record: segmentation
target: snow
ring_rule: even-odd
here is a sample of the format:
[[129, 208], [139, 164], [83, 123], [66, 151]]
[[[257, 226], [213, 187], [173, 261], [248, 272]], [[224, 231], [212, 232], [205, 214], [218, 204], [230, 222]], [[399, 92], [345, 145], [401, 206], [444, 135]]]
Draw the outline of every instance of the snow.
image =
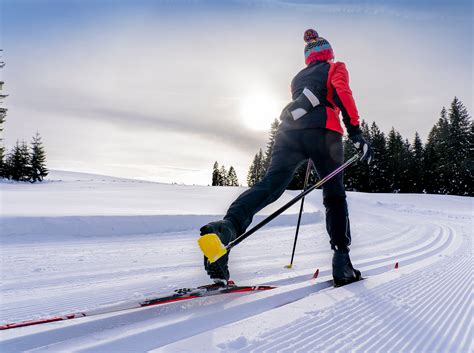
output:
[[[329, 283], [331, 255], [325, 228], [321, 192], [315, 191], [307, 197], [294, 265], [291, 270], [283, 267], [290, 261], [298, 204], [233, 250], [230, 263], [232, 276], [238, 284], [274, 284], [278, 289], [250, 294], [237, 293], [124, 311], [35, 326], [0, 331], [0, 348], [2, 352], [28, 351], [109, 352], [224, 352], [228, 351], [257, 352], [293, 351], [360, 352], [467, 352], [472, 351], [472, 254], [473, 198], [431, 195], [348, 193], [353, 236], [352, 259], [367, 279], [335, 290]], [[209, 282], [202, 268], [202, 257], [196, 243], [199, 227], [208, 221], [221, 218], [230, 203], [244, 188], [171, 185], [88, 174], [54, 171], [42, 184], [0, 183], [1, 281], [1, 324], [82, 311], [101, 311], [152, 296], [167, 294], [180, 287], [189, 287]], [[254, 221], [258, 221], [298, 193], [287, 191], [278, 202], [263, 210]], [[321, 270], [317, 279], [310, 279], [317, 268]]]

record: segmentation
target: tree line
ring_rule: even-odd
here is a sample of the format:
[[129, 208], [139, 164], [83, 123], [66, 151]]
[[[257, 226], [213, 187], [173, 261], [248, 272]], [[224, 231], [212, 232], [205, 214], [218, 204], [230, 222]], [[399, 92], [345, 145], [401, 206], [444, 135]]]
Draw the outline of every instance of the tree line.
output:
[[[370, 127], [364, 123], [360, 125], [365, 137], [371, 143], [375, 157], [370, 166], [360, 163], [353, 166], [345, 171], [345, 184], [347, 190], [367, 192], [390, 192], [413, 193], [448, 194], [472, 196], [474, 184], [474, 164], [472, 156], [472, 150], [474, 143], [474, 125], [463, 103], [456, 96], [451, 103], [449, 109], [442, 108], [439, 119], [432, 128], [424, 145], [416, 132], [412, 142], [405, 138], [396, 130], [392, 128], [386, 137], [374, 122]], [[345, 153], [347, 158], [354, 154], [352, 142], [345, 140]]]
[[[412, 142], [402, 136], [395, 128], [391, 129], [387, 136], [381, 131], [374, 121], [370, 126], [365, 122], [361, 121], [361, 128], [366, 139], [370, 142], [374, 152], [374, 161], [368, 166], [363, 163], [358, 163], [345, 170], [344, 183], [348, 191], [391, 193], [427, 193], [436, 194], [473, 195], [474, 177], [474, 163], [472, 155], [474, 143], [474, 124], [466, 108], [458, 98], [455, 96], [448, 109], [442, 108], [439, 119], [432, 128], [424, 145], [417, 131]], [[267, 171], [279, 122], [275, 120], [271, 126], [268, 143], [265, 153], [260, 149], [251, 163], [247, 176], [247, 185], [252, 186], [263, 178]], [[297, 170], [290, 184], [287, 189], [303, 189], [307, 163], [303, 163]], [[344, 141], [345, 159], [352, 157], [356, 152], [352, 143], [347, 137]], [[315, 183], [319, 178], [313, 169], [310, 176], [310, 185]]]
[[264, 154], [261, 148], [255, 155], [249, 169], [247, 176], [247, 182], [248, 186], [253, 186], [264, 177], [269, 167], [271, 157], [279, 124], [279, 120], [275, 119], [272, 123], [270, 129], [269, 136], [269, 140]]
[[46, 166], [46, 154], [39, 134], [37, 133], [32, 139], [31, 143], [29, 145], [24, 141], [21, 142], [17, 141], [15, 145], [5, 158], [0, 159], [0, 177], [17, 181], [28, 181], [33, 182], [42, 181], [48, 174], [48, 170]]
[[[29, 146], [25, 141], [20, 142], [18, 140], [11, 151], [7, 153], [2, 143], [2, 139], [0, 139], [0, 178], [5, 178], [17, 181], [27, 181], [34, 182], [41, 181], [48, 173], [46, 166], [46, 154], [39, 133], [36, 133]], [[0, 105], [0, 132], [2, 132], [7, 113], [7, 109]], [[8, 96], [0, 93], [0, 104], [3, 103], [3, 99]], [[5, 62], [0, 59], [0, 70], [5, 66]], [[0, 92], [3, 90], [4, 81], [0, 81]]]
[[212, 181], [212, 186], [239, 186], [239, 184], [236, 172], [233, 166], [230, 167], [228, 172], [223, 164], [220, 168], [218, 162], [216, 161], [213, 166]]

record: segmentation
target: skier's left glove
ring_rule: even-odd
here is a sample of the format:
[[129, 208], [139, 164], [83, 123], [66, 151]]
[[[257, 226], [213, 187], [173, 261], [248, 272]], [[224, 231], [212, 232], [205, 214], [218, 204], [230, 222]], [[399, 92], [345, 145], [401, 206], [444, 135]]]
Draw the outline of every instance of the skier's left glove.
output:
[[309, 89], [305, 87], [302, 93], [293, 101], [288, 104], [282, 111], [280, 118], [281, 121], [290, 120], [297, 120], [315, 108], [320, 102], [316, 95]]
[[358, 151], [361, 155], [360, 160], [362, 161], [366, 161], [369, 165], [373, 159], [373, 151], [370, 145], [364, 138], [362, 134], [359, 134], [354, 136], [350, 137], [351, 140]]

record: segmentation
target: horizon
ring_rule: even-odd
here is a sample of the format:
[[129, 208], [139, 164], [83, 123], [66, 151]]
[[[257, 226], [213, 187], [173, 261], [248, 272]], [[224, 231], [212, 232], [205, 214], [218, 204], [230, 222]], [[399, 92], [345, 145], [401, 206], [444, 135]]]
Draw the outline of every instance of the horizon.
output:
[[427, 134], [438, 119], [442, 107], [448, 107], [456, 95], [472, 113], [472, 3], [463, 0], [450, 3], [422, 1], [369, 2], [361, 5], [355, 2], [255, 1], [232, 1], [224, 4], [216, 1], [180, 1], [172, 3], [160, 1], [83, 2], [74, 0], [67, 3], [55, 0], [2, 1], [3, 9], [1, 47], [6, 66], [1, 72], [8, 111], [3, 133], [6, 147], [10, 149], [17, 139], [29, 141], [36, 131], [40, 131], [48, 156], [48, 168], [168, 183], [209, 185], [214, 161], [236, 169], [240, 184], [245, 184], [248, 168], [256, 152], [267, 145], [270, 124], [290, 100], [288, 86], [293, 76], [304, 67], [302, 34], [306, 28], [314, 28], [333, 45], [337, 60], [346, 62], [351, 78], [351, 85], [360, 115], [369, 125], [374, 121], [385, 134], [393, 127], [411, 142], [416, 132], [426, 141]]

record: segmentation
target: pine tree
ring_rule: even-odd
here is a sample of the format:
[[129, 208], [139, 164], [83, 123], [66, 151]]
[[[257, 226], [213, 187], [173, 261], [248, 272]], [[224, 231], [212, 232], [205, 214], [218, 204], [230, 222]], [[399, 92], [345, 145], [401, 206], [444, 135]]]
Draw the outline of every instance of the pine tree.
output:
[[25, 181], [29, 179], [30, 171], [30, 157], [28, 145], [24, 141], [20, 144], [18, 140], [12, 150], [7, 157], [7, 165], [8, 177], [16, 181]]
[[[3, 140], [0, 136], [0, 178], [6, 177], [7, 175], [5, 161], [5, 149], [2, 142]], [[7, 110], [7, 109], [1, 106], [0, 107], [0, 133], [2, 133], [3, 129], [2, 125], [5, 121]], [[8, 96], [1, 93], [1, 92], [3, 88], [4, 82], [0, 80], [0, 103], [2, 103], [2, 100]], [[0, 58], [0, 69], [2, 69], [5, 65], [5, 64]], [[0, 52], [4, 50], [0, 49]]]
[[448, 117], [449, 125], [448, 129], [449, 133], [447, 141], [447, 153], [450, 157], [446, 164], [449, 177], [449, 182], [446, 188], [449, 194], [466, 195], [472, 192], [472, 180], [469, 180], [470, 171], [468, 171], [469, 149], [471, 126], [470, 117], [462, 102], [455, 96], [450, 107]]
[[227, 177], [228, 185], [229, 186], [239, 186], [237, 175], [233, 166], [232, 165], [229, 169]]
[[213, 166], [212, 179], [212, 186], [218, 186], [219, 184], [219, 177], [220, 175], [219, 170], [219, 166], [217, 161], [216, 160]]
[[272, 152], [273, 152], [273, 148], [275, 141], [276, 136], [279, 125], [279, 120], [275, 119], [271, 125], [271, 126], [269, 134], [269, 141], [267, 144], [267, 148], [265, 152], [264, 163], [265, 173], [267, 172], [270, 164]]
[[265, 162], [265, 158], [263, 154], [262, 149], [260, 149], [258, 155], [258, 161], [259, 161], [258, 165], [258, 169], [257, 182], [261, 180], [262, 180], [266, 173]]
[[[355, 163], [352, 166], [344, 170], [344, 184], [347, 191], [358, 191], [359, 187], [358, 174], [355, 169]], [[357, 153], [357, 149], [354, 146], [351, 140], [346, 136], [343, 141], [344, 155], [344, 159], [346, 160], [350, 159], [353, 155]]]
[[449, 121], [447, 117], [447, 113], [445, 108], [443, 107], [440, 118], [438, 122], [438, 133], [437, 138], [438, 140], [435, 145], [436, 147], [438, 159], [437, 163], [435, 163], [438, 179], [438, 193], [444, 194], [448, 193], [449, 185], [450, 181], [449, 170], [450, 159], [448, 147], [449, 133]]
[[227, 172], [224, 165], [222, 165], [219, 171], [219, 186], [227, 186], [228, 184], [227, 176]]
[[[3, 140], [4, 139], [0, 138], [0, 178], [6, 177], [5, 164], [5, 149], [2, 142]], [[2, 125], [5, 121], [6, 109], [0, 107], [0, 133], [2, 133], [3, 129]], [[1, 81], [0, 84], [1, 86]]]
[[247, 176], [247, 183], [249, 187], [252, 187], [256, 182], [256, 176], [258, 173], [257, 169], [258, 167], [258, 154], [256, 154], [249, 168], [249, 170]]
[[247, 177], [247, 183], [249, 186], [253, 186], [263, 178], [265, 174], [264, 158], [263, 153], [261, 148], [257, 154], [256, 154], [250, 167], [249, 170]]
[[[359, 191], [366, 192], [370, 191], [369, 176], [369, 166], [365, 163], [361, 163], [359, 162], [346, 169], [344, 172], [344, 183], [348, 191]], [[348, 137], [344, 141], [344, 156], [346, 160], [352, 157], [357, 151], [352, 142]], [[362, 121], [360, 125], [364, 137], [369, 143], [371, 140], [370, 131], [366, 122]]]
[[449, 123], [445, 107], [443, 107], [440, 113], [440, 117], [429, 133], [424, 153], [424, 171], [423, 175], [426, 193], [446, 194], [448, 192], [450, 176], [449, 175], [449, 168], [450, 158], [448, 149], [449, 127]]
[[437, 152], [436, 143], [437, 145], [438, 127], [436, 123], [431, 130], [428, 136], [424, 151], [423, 158], [423, 173], [424, 186], [425, 192], [433, 194], [434, 193], [438, 193], [439, 187], [439, 181], [437, 178], [437, 172], [435, 166], [439, 159]]
[[412, 148], [408, 140], [409, 139], [404, 139], [400, 162], [401, 166], [400, 185], [400, 192], [409, 193], [414, 191], [413, 182], [413, 177], [412, 173], [413, 169], [413, 163]]
[[413, 144], [412, 151], [412, 164], [410, 168], [411, 177], [413, 185], [411, 190], [416, 193], [420, 193], [424, 191], [424, 182], [423, 173], [419, 171], [421, 171], [424, 165], [424, 151], [422, 142], [418, 132], [416, 132]]
[[466, 179], [465, 184], [469, 186], [468, 189], [468, 194], [466, 195], [473, 196], [474, 196], [474, 141], [474, 122], [471, 121], [471, 125], [469, 139], [469, 146], [468, 155], [470, 156], [467, 161], [466, 166], [466, 176], [465, 174]]
[[48, 173], [46, 166], [46, 155], [39, 133], [37, 133], [33, 138], [31, 145], [31, 149], [32, 153], [31, 152], [30, 169], [30, 181], [34, 182], [38, 181], [42, 181]]
[[[360, 191], [365, 192], [369, 192], [370, 190], [370, 183], [369, 166], [368, 164], [364, 162], [365, 163], [358, 163], [355, 169], [359, 169], [359, 179]], [[367, 123], [363, 120], [362, 121], [360, 125], [364, 137], [370, 144], [372, 139], [370, 134], [370, 130]]]
[[29, 147], [26, 141], [22, 141], [21, 146], [20, 144], [21, 165], [22, 166], [20, 176], [21, 174], [20, 179], [22, 181], [28, 181], [30, 180], [31, 170], [31, 156]]
[[423, 157], [423, 176], [425, 192], [433, 194], [438, 192], [440, 183], [437, 177], [438, 172], [436, 169], [437, 163], [439, 162], [438, 149], [437, 147], [439, 142], [438, 140], [439, 131], [439, 127], [437, 122], [432, 128], [429, 133], [425, 147]]
[[403, 139], [399, 132], [392, 128], [388, 136], [387, 145], [387, 153], [388, 157], [387, 166], [387, 179], [389, 183], [389, 187], [391, 192], [400, 192], [402, 188], [403, 177], [403, 173], [405, 168], [403, 165], [404, 144]]
[[374, 152], [374, 158], [372, 162], [369, 167], [369, 188], [370, 192], [389, 192], [389, 185], [387, 181], [387, 154], [386, 139], [384, 133], [380, 131], [379, 127], [373, 122], [370, 129], [371, 142], [371, 146]]
[[20, 149], [20, 145], [18, 139], [16, 143], [12, 148], [6, 155], [6, 163], [5, 161], [6, 167], [5, 166], [6, 178], [17, 181], [20, 180], [21, 160]]

